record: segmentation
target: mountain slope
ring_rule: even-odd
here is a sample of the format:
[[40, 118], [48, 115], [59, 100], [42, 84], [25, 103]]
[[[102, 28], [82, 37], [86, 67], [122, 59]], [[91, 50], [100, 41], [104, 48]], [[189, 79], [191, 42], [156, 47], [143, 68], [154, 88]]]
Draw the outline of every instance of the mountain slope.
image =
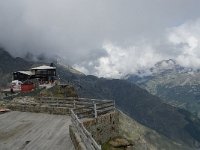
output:
[[[77, 87], [79, 95], [82, 97], [113, 99], [116, 101], [116, 105], [123, 111], [125, 112], [134, 119], [139, 122], [146, 126], [155, 130], [159, 133], [173, 140], [182, 145], [186, 144], [191, 147], [195, 147], [194, 143], [199, 143], [196, 141], [200, 141], [200, 137], [195, 135], [197, 134], [200, 135], [200, 123], [197, 118], [193, 118], [188, 114], [184, 111], [176, 108], [164, 103], [157, 97], [150, 94], [146, 90], [141, 89], [137, 86], [126, 81], [120, 80], [111, 80], [100, 78], [96, 78], [92, 76], [81, 77], [80, 81], [81, 87]], [[197, 122], [193, 122], [192, 120], [193, 119]], [[191, 130], [193, 127], [193, 131]]]
[[13, 71], [21, 70], [26, 69], [31, 66], [31, 63], [27, 61], [26, 61], [23, 59], [18, 57], [14, 58], [6, 51], [4, 49], [0, 48], [0, 68], [1, 72], [5, 73], [9, 73]]
[[18, 58], [13, 58], [9, 53], [2, 48], [0, 48], [0, 74], [1, 78], [0, 82], [0, 86], [6, 86], [8, 82], [9, 83], [12, 79], [12, 72], [20, 70], [25, 70], [29, 68], [30, 68], [31, 64], [30, 62], [24, 60], [24, 59], [17, 57]]
[[128, 139], [134, 141], [134, 148], [137, 150], [146, 150], [144, 149], [153, 150], [186, 150], [193, 149], [184, 145], [182, 145], [177, 143], [173, 140], [156, 132], [156, 131], [149, 128], [137, 122], [123, 113], [120, 113], [119, 117], [120, 127], [119, 125], [120, 131], [120, 135], [122, 135]]

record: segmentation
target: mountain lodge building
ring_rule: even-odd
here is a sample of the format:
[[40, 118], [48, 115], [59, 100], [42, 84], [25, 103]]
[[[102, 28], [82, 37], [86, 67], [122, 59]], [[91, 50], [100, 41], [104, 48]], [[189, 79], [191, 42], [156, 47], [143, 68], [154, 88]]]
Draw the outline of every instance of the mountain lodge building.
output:
[[31, 72], [32, 72], [31, 78], [35, 78], [40, 80], [38, 81], [47, 82], [54, 82], [56, 77], [56, 67], [49, 66], [43, 65], [44, 66], [34, 67], [36, 68], [31, 68]]
[[18, 80], [23, 82], [24, 81], [32, 79], [37, 79], [41, 82], [54, 82], [56, 78], [56, 67], [44, 65], [41, 66], [32, 68], [31, 69], [30, 71], [18, 71], [13, 73], [13, 80]]

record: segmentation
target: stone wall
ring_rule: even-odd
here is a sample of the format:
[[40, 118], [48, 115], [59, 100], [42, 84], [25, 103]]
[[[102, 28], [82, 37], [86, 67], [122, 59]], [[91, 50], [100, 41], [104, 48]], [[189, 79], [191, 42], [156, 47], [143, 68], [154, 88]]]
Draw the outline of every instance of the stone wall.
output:
[[117, 112], [112, 112], [101, 116], [99, 116], [96, 118], [91, 119], [87, 119], [83, 121], [83, 124], [86, 128], [92, 135], [92, 136], [96, 141], [100, 145], [106, 142], [112, 138], [118, 136], [119, 134], [119, 113]]
[[70, 112], [69, 108], [61, 107], [53, 107], [43, 106], [39, 106], [35, 105], [37, 106], [27, 105], [22, 105], [18, 104], [18, 105], [17, 105], [12, 104], [8, 105], [5, 107], [14, 111], [30, 112], [43, 113], [55, 114], [62, 115], [69, 115], [70, 113]]

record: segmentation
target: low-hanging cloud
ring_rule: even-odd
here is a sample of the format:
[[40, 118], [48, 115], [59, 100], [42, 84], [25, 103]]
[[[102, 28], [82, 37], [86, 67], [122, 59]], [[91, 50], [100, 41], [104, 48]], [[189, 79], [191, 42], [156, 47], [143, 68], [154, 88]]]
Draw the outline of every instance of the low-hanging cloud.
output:
[[194, 21], [189, 21], [177, 27], [175, 27], [170, 30], [169, 37], [169, 42], [172, 43], [172, 46], [176, 47], [176, 50], [181, 52], [177, 55], [176, 59], [179, 63], [183, 65], [188, 67], [199, 68], [200, 66], [200, 19], [198, 19]]
[[[88, 71], [92, 71], [95, 75], [99, 76], [108, 77], [119, 78], [129, 73], [133, 73], [138, 70], [142, 68], [147, 68], [153, 66], [155, 62], [156, 62], [162, 59], [162, 56], [156, 53], [154, 49], [150, 46], [145, 44], [146, 45], [140, 46], [120, 47], [112, 44], [110, 43], [104, 43], [103, 47], [107, 53], [107, 55], [106, 56], [98, 57], [100, 58], [94, 61], [85, 61], [78, 65], [74, 65], [75, 68], [84, 72], [89, 73], [91, 73]], [[86, 69], [89, 68], [91, 69]]]
[[119, 0], [103, 0], [99, 1], [87, 0], [23, 0], [15, 1], [11, 0], [1, 1], [0, 2], [0, 45], [15, 56], [26, 56], [27, 54], [32, 54], [36, 56], [41, 54], [50, 57], [58, 56], [65, 60], [68, 64], [72, 65], [88, 74], [94, 74], [99, 76], [112, 77], [119, 77], [125, 74], [133, 72], [142, 67], [147, 67], [162, 59], [175, 58], [181, 63], [187, 66], [191, 66], [196, 67], [200, 66], [198, 49], [199, 45], [199, 15], [200, 1], [190, 0], [174, 0], [164, 1], [152, 0], [148, 1], [144, 0], [129, 0], [125, 1]]
[[164, 59], [173, 59], [177, 61], [181, 65], [187, 67], [191, 67], [195, 69], [199, 69], [200, 65], [200, 18], [195, 20], [186, 22], [180, 25], [175, 27], [167, 28], [160, 38], [150, 42], [143, 40], [143, 44], [141, 41], [132, 45], [127, 47], [123, 47], [117, 46], [111, 43], [106, 43], [102, 46], [106, 51], [108, 55], [101, 57], [97, 60], [91, 62], [86, 61], [79, 65], [75, 65], [74, 67], [84, 72], [89, 73], [89, 66], [92, 66], [93, 70], [92, 71], [97, 75], [105, 77], [110, 77], [119, 78], [127, 74], [134, 73], [141, 69], [145, 69], [151, 67], [157, 62]]

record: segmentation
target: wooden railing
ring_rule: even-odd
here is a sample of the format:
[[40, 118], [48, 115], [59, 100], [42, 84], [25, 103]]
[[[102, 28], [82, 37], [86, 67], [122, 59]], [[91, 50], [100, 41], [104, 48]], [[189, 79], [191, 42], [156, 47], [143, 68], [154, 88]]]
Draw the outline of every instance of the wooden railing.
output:
[[78, 118], [76, 114], [75, 114], [73, 110], [71, 110], [71, 119], [72, 123], [76, 129], [84, 143], [87, 149], [88, 150], [101, 150], [101, 145], [97, 144], [97, 143], [92, 136], [90, 132], [87, 131], [87, 130], [82, 123]]
[[[60, 110], [61, 109], [63, 110], [62, 114], [67, 114], [71, 113], [71, 120], [73, 125], [76, 129], [82, 140], [85, 144], [87, 150], [101, 150], [101, 145], [100, 145], [95, 141], [90, 132], [89, 133], [82, 123], [82, 119], [89, 118], [97, 118], [98, 116], [106, 114], [106, 113], [115, 111], [115, 102], [112, 100], [102, 100], [85, 98], [67, 97], [68, 98], [48, 97], [38, 97], [37, 100], [32, 101], [34, 100], [29, 101], [28, 99], [20, 102], [16, 102], [14, 105], [10, 105], [10, 108], [17, 110], [37, 112], [40, 112], [39, 108], [41, 108], [41, 113], [47, 109], [47, 111], [53, 113], [56, 109]], [[43, 107], [45, 110], [42, 109]], [[58, 114], [58, 112], [55, 113]], [[17, 107], [20, 106], [19, 108]]]
[[115, 111], [115, 105], [114, 101], [110, 100], [106, 100], [86, 99], [81, 99], [82, 102], [87, 102], [87, 104], [81, 107], [73, 109], [71, 109], [71, 120], [73, 124], [76, 128], [81, 138], [85, 144], [86, 148], [89, 150], [101, 150], [101, 145], [97, 144], [93, 137], [92, 136], [86, 129], [81, 122], [80, 119], [85, 118], [95, 118], [99, 116], [100, 115], [102, 115], [112, 111]]
[[83, 98], [79, 98], [69, 97], [65, 98], [47, 97], [39, 97], [38, 99], [41, 104], [46, 104], [50, 106], [59, 107], [68, 107], [72, 110], [70, 110], [71, 114], [71, 120], [73, 125], [76, 129], [82, 140], [84, 142], [87, 149], [88, 150], [101, 150], [101, 145], [100, 145], [95, 141], [90, 132], [88, 132], [81, 121], [81, 119], [88, 118], [96, 118], [101, 115], [103, 115], [109, 112], [115, 111], [115, 102], [112, 100], [102, 100]]
[[79, 119], [84, 118], [99, 117], [97, 116], [102, 115], [114, 110], [115, 108], [115, 104], [113, 100], [102, 100], [85, 98], [81, 98], [69, 97], [65, 98], [49, 97], [39, 97], [38, 99], [38, 103], [40, 103], [40, 105], [46, 105], [50, 107], [66, 107], [70, 109], [72, 109]]

